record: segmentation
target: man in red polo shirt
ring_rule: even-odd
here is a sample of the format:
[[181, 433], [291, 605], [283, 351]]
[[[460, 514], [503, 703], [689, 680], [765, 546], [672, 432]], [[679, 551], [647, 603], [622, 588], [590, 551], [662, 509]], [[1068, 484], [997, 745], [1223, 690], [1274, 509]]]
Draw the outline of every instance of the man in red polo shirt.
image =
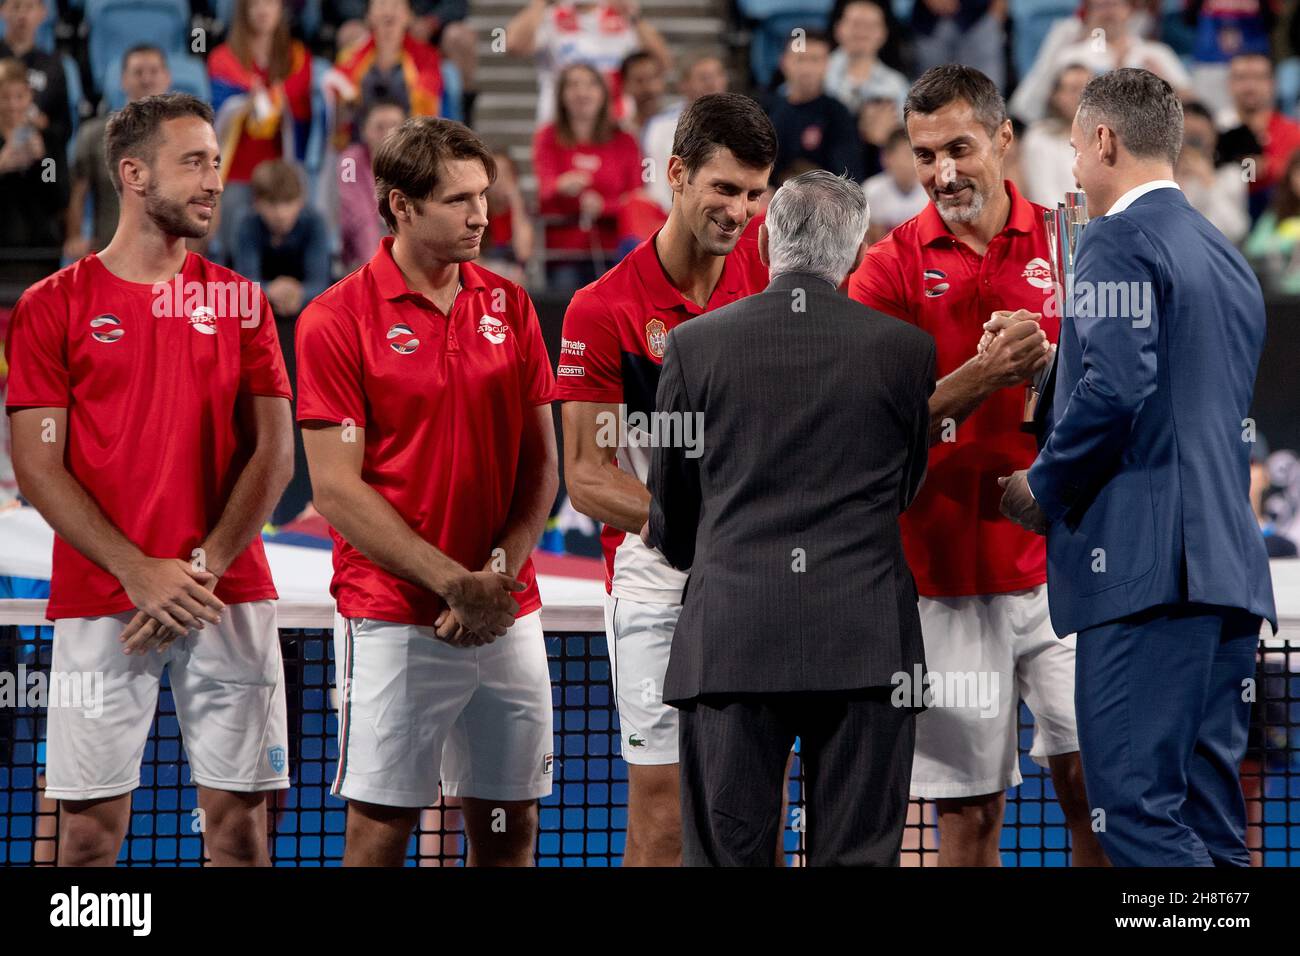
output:
[[259, 533], [293, 472], [289, 385], [269, 305], [255, 284], [186, 250], [185, 240], [208, 234], [222, 189], [212, 109], [191, 95], [169, 94], [136, 100], [109, 118], [104, 147], [120, 205], [119, 225], [110, 244], [31, 287], [15, 306], [7, 349], [14, 466], [23, 493], [56, 531], [48, 617], [55, 621], [52, 672], [86, 691], [78, 706], [50, 699], [46, 796], [59, 800], [59, 865], [114, 865], [124, 836], [165, 669], [204, 819], [204, 848], [214, 864], [269, 864], [265, 791], [288, 788], [286, 710], [274, 588]]
[[1074, 710], [1074, 636], [1058, 640], [1050, 626], [1046, 593], [1046, 557], [1042, 539], [1000, 519], [998, 477], [1031, 464], [1037, 454], [1033, 437], [1021, 431], [1026, 380], [1047, 363], [1060, 323], [1050, 302], [1051, 284], [1042, 208], [1025, 200], [1002, 174], [1002, 162], [1013, 136], [1002, 98], [989, 78], [967, 66], [949, 65], [928, 70], [909, 92], [904, 114], [918, 175], [932, 203], [872, 247], [848, 284], [851, 298], [922, 327], [936, 338], [938, 383], [931, 399], [931, 454], [928, 476], [914, 504], [900, 519], [907, 559], [916, 579], [933, 707], [918, 718], [911, 795], [938, 801], [941, 865], [999, 865], [998, 846], [1007, 788], [1020, 783], [1016, 712], [1023, 698], [1036, 717], [1032, 758], [1049, 767], [1073, 837], [1075, 864], [1103, 862], [1090, 822], [1079, 759]]
[[341, 696], [339, 765], [333, 792], [349, 800], [344, 865], [401, 865], [421, 809], [443, 795], [461, 798], [471, 865], [532, 865], [537, 829], [537, 799], [551, 793], [553, 732], [550, 682], [531, 555], [557, 491], [556, 452], [550, 406], [555, 385], [535, 311], [522, 288], [474, 264], [487, 223], [485, 196], [496, 166], [485, 144], [460, 123], [421, 116], [407, 121], [386, 139], [373, 160], [381, 211], [392, 232], [369, 263], [316, 298], [298, 321], [299, 407], [316, 506], [332, 525], [335, 571], [331, 587], [341, 619], [334, 638]]
[[566, 490], [576, 510], [603, 522], [602, 539], [607, 575], [606, 633], [619, 718], [623, 757], [629, 764], [628, 823], [624, 865], [675, 866], [681, 861], [677, 711], [662, 701], [663, 683], [687, 575], [672, 568], [661, 554], [645, 545], [638, 534], [648, 520], [650, 496], [645, 484], [651, 449], [647, 430], [636, 427], [641, 417], [655, 411], [656, 390], [668, 333], [680, 323], [765, 288], [769, 282], [750, 226], [758, 212], [776, 154], [776, 131], [758, 104], [743, 95], [724, 93], [701, 97], [680, 117], [666, 173], [674, 198], [666, 224], [599, 280], [576, 293], [565, 316], [557, 395], [563, 402]]

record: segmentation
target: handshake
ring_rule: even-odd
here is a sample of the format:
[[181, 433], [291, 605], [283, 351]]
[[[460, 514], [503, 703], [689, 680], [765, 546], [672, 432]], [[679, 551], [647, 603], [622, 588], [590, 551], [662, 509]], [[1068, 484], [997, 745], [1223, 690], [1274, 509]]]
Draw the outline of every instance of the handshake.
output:
[[991, 391], [1029, 381], [1050, 362], [1055, 348], [1048, 340], [1039, 323], [1042, 314], [1021, 309], [1016, 311], [1002, 310], [993, 312], [983, 331], [974, 360], [981, 369], [987, 389]]

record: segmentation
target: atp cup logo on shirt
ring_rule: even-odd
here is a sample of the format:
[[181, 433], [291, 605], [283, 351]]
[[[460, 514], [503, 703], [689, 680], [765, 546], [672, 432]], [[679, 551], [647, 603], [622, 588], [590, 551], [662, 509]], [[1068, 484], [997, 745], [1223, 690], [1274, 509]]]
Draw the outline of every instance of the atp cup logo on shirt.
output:
[[388, 329], [386, 336], [393, 351], [399, 354], [404, 355], [413, 353], [420, 345], [419, 339], [415, 337], [412, 328], [404, 323], [396, 323]]
[[484, 314], [479, 321], [477, 331], [488, 341], [495, 345], [500, 345], [505, 341], [509, 327], [500, 320]]
[[928, 297], [938, 297], [949, 291], [950, 285], [946, 280], [946, 273], [936, 269], [928, 269], [923, 271], [923, 279], [925, 283], [924, 294]]
[[1035, 257], [1027, 262], [1021, 276], [1026, 280], [1028, 284], [1037, 289], [1044, 290], [1053, 289], [1053, 284], [1049, 262], [1040, 257]]
[[189, 315], [189, 324], [194, 331], [207, 335], [213, 335], [217, 334], [216, 314], [212, 309], [205, 307], [198, 307]]
[[102, 343], [113, 343], [123, 337], [124, 333], [120, 319], [110, 314], [104, 314], [93, 318], [90, 322], [91, 334], [94, 339]]

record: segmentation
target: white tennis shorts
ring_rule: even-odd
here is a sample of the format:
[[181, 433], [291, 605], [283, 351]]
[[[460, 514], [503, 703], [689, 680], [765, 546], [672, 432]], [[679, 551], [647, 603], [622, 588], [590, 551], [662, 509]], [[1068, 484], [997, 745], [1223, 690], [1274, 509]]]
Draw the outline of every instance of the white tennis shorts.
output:
[[681, 612], [681, 604], [654, 604], [613, 597], [607, 594], [605, 600], [605, 622], [612, 681], [619, 718], [621, 751], [625, 762], [634, 765], [661, 765], [678, 763], [678, 711], [663, 701], [663, 688], [676, 624]]
[[1074, 705], [1075, 635], [1059, 639], [1051, 628], [1045, 584], [1031, 589], [1002, 594], [918, 599], [930, 685], [934, 692], [934, 705], [917, 717], [911, 795], [915, 798], [961, 798], [997, 793], [1020, 784], [1017, 718], [1021, 698], [1035, 717], [1034, 737], [1030, 757], [1043, 767], [1049, 757], [1079, 750]]
[[162, 654], [125, 655], [118, 639], [135, 611], [100, 617], [59, 619], [54, 626], [52, 672], [66, 689], [81, 685], [80, 701], [71, 701], [66, 691], [50, 696], [47, 726], [47, 797], [64, 800], [91, 800], [119, 796], [139, 787], [142, 758], [157, 707], [162, 673], [166, 667], [177, 717], [194, 784], [225, 791], [250, 792], [288, 788], [286, 711], [283, 669], [274, 602], [268, 600], [226, 605], [220, 625], [208, 625], [174, 641]]
[[339, 689], [339, 764], [332, 792], [347, 799], [394, 807], [425, 807], [437, 801], [440, 781], [445, 796], [516, 801], [537, 799], [551, 794], [553, 775], [553, 734], [551, 684], [539, 611], [518, 617], [510, 629], [492, 643], [475, 648], [454, 647], [435, 637], [435, 628], [358, 618], [337, 620], [335, 632], [335, 658]]

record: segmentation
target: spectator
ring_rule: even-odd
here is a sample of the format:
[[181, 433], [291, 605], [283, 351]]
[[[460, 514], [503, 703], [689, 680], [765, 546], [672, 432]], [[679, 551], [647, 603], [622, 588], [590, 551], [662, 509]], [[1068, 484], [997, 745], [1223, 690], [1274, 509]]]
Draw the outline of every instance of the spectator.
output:
[[338, 187], [341, 258], [345, 272], [350, 272], [363, 265], [373, 256], [388, 229], [377, 209], [373, 163], [373, 158], [384, 138], [407, 118], [405, 108], [395, 100], [375, 99], [360, 117], [361, 142], [348, 145], [341, 154]]
[[666, 212], [670, 211], [673, 193], [668, 183], [666, 172], [674, 141], [677, 124], [683, 110], [701, 96], [728, 91], [729, 80], [722, 54], [718, 50], [704, 49], [694, 51], [681, 60], [678, 87], [682, 100], [650, 120], [643, 129], [641, 144], [643, 155], [653, 161], [649, 170], [650, 176], [645, 188], [646, 194]]
[[1267, 553], [1270, 558], [1296, 558], [1300, 552], [1295, 542], [1281, 532], [1273, 515], [1269, 513], [1266, 501], [1273, 484], [1268, 462], [1268, 444], [1260, 435], [1252, 448], [1250, 463], [1250, 501], [1265, 540]]
[[1145, 40], [1140, 36], [1135, 21], [1133, 0], [1085, 0], [1084, 15], [1060, 20], [1049, 32], [1030, 71], [1019, 84], [1008, 105], [1011, 113], [1027, 124], [1044, 117], [1055, 81], [1063, 66], [1077, 64], [1087, 66], [1095, 75], [1121, 67], [1145, 68], [1165, 79], [1180, 95], [1191, 96], [1191, 77], [1178, 56], [1166, 44]]
[[650, 120], [665, 109], [666, 73], [663, 63], [659, 58], [643, 50], [636, 50], [625, 59], [619, 69], [620, 82], [626, 102], [624, 112], [623, 126], [640, 144], [646, 126]]
[[1189, 202], [1223, 233], [1233, 244], [1239, 244], [1245, 239], [1250, 227], [1245, 179], [1239, 166], [1230, 164], [1215, 165], [1217, 135], [1209, 110], [1200, 103], [1192, 102], [1184, 105], [1184, 132], [1182, 150], [1175, 168], [1175, 177]]
[[893, 97], [870, 99], [864, 102], [857, 114], [857, 127], [861, 150], [862, 173], [866, 178], [884, 171], [883, 152], [890, 136], [899, 124], [899, 113]]
[[882, 238], [898, 225], [919, 214], [928, 202], [928, 197], [917, 176], [909, 138], [905, 128], [897, 126], [889, 136], [882, 154], [885, 170], [865, 180], [864, 189], [869, 211], [868, 242], [873, 243]]
[[434, 46], [411, 36], [412, 12], [408, 0], [370, 0], [366, 22], [370, 32], [365, 38], [340, 52], [336, 61], [339, 70], [355, 88], [355, 98], [350, 105], [363, 112], [372, 101], [383, 99], [395, 101], [403, 106], [410, 116], [440, 116], [443, 111], [443, 85], [440, 54]]
[[506, 26], [506, 51], [513, 56], [536, 56], [539, 76], [538, 124], [549, 123], [554, 117], [555, 89], [559, 72], [573, 63], [587, 63], [596, 69], [611, 92], [612, 116], [615, 121], [622, 120], [622, 93], [619, 68], [625, 58], [635, 50], [642, 49], [659, 58], [666, 70], [671, 68], [672, 58], [661, 34], [641, 16], [638, 0], [579, 0], [552, 4], [545, 0], [528, 0], [527, 4]]
[[1005, 6], [993, 0], [917, 0], [912, 8], [912, 27], [915, 38], [918, 73], [949, 63], [958, 63], [976, 68], [989, 77], [1001, 91], [1006, 89], [1005, 29], [1003, 22]]
[[0, 210], [0, 250], [50, 250], [50, 265], [57, 267], [58, 249], [61, 245], [66, 193], [44, 134], [38, 124], [33, 94], [29, 82], [29, 67], [16, 58], [0, 59]]
[[853, 117], [839, 100], [826, 94], [824, 88], [830, 50], [829, 37], [818, 31], [809, 30], [794, 34], [781, 57], [781, 69], [786, 80], [784, 97], [779, 94], [772, 100], [768, 113], [778, 133], [778, 156], [775, 169], [782, 178], [800, 160], [839, 175], [847, 175], [860, 182], [864, 179], [861, 150]]
[[1074, 150], [1070, 143], [1070, 131], [1083, 89], [1093, 75], [1087, 67], [1075, 64], [1066, 66], [1059, 71], [1048, 105], [1048, 116], [1029, 124], [1020, 145], [1022, 158], [1026, 159], [1022, 166], [1024, 179], [1022, 192], [1030, 201], [1054, 209], [1065, 193], [1078, 189], [1073, 173]]
[[[300, 168], [285, 160], [268, 160], [259, 165], [252, 175], [253, 213], [243, 220], [233, 266], [242, 276], [260, 284], [272, 309], [290, 383], [296, 383], [295, 323], [303, 308], [330, 284], [329, 232], [322, 216], [305, 204], [305, 185]], [[294, 429], [295, 457], [294, 475], [269, 521], [277, 527], [300, 517], [312, 499], [307, 464], [300, 429]]]
[[1269, 0], [1187, 0], [1184, 10], [1184, 19], [1195, 29], [1195, 39], [1192, 51], [1192, 77], [1196, 98], [1210, 109], [1212, 116], [1230, 106], [1227, 90], [1229, 63], [1233, 57], [1247, 52], [1268, 56], [1270, 52], [1270, 34], [1277, 19]]
[[[105, 162], [104, 135], [108, 115], [87, 119], [79, 128], [72, 153], [71, 184], [63, 251], [64, 258], [72, 262], [93, 251], [104, 248], [112, 238], [118, 222], [119, 201], [112, 177]], [[172, 80], [165, 53], [153, 44], [139, 44], [129, 49], [121, 60], [121, 83], [128, 102], [170, 90]], [[82, 234], [88, 201], [93, 212], [91, 235]]]
[[306, 205], [305, 186], [300, 169], [286, 160], [268, 160], [258, 166], [252, 177], [252, 214], [246, 217], [240, 230], [233, 268], [245, 278], [261, 283], [278, 321], [296, 319], [302, 308], [330, 284], [329, 232], [321, 215]]
[[[408, 30], [410, 36], [419, 41], [428, 43], [438, 48], [442, 57], [454, 63], [460, 73], [463, 89], [461, 108], [466, 124], [470, 124], [477, 86], [476, 81], [478, 65], [477, 40], [474, 31], [466, 21], [469, 11], [468, 0], [411, 0], [412, 18]], [[326, 0], [327, 21], [339, 24], [334, 39], [336, 48], [341, 51], [364, 41], [369, 31], [366, 26], [367, 0]]]
[[891, 99], [896, 102], [897, 118], [901, 118], [903, 103], [910, 85], [905, 77], [880, 61], [879, 52], [888, 40], [887, 19], [883, 8], [874, 0], [853, 0], [845, 5], [833, 31], [837, 49], [830, 55], [825, 86], [828, 93], [842, 102], [856, 116], [866, 101], [876, 99]]
[[1229, 91], [1240, 123], [1223, 133], [1218, 145], [1221, 162], [1238, 164], [1247, 161], [1249, 208], [1252, 221], [1256, 220], [1268, 204], [1272, 191], [1296, 150], [1300, 148], [1300, 125], [1277, 111], [1272, 63], [1266, 55], [1245, 54], [1233, 58], [1229, 65]]
[[521, 285], [525, 279], [524, 268], [532, 258], [534, 246], [533, 225], [528, 215], [515, 164], [506, 151], [498, 149], [493, 155], [496, 162], [497, 176], [488, 189], [488, 225], [482, 244], [479, 262], [487, 268]]
[[548, 258], [559, 260], [548, 264], [548, 284], [563, 289], [575, 289], [594, 281], [598, 272], [594, 259], [612, 260], [620, 243], [616, 219], [622, 205], [642, 187], [640, 154], [635, 140], [612, 120], [609, 91], [596, 68], [578, 62], [562, 69], [557, 82], [556, 121], [540, 129], [533, 140], [533, 157], [541, 214], [557, 220], [547, 225], [545, 235]]
[[222, 169], [225, 188], [220, 205], [219, 258], [232, 262], [235, 240], [249, 207], [251, 192], [249, 184], [254, 169], [267, 159], [303, 159], [311, 118], [311, 58], [305, 46], [289, 36], [289, 14], [282, 0], [236, 0], [228, 39], [211, 53], [208, 64], [212, 85], [212, 104], [216, 114], [215, 129], [222, 148]]
[[1270, 205], [1259, 218], [1242, 251], [1276, 284], [1278, 290], [1286, 294], [1300, 294], [1300, 151], [1292, 156], [1283, 176], [1273, 192]]
[[3, 37], [0, 41], [0, 59], [14, 58], [22, 62], [28, 71], [28, 85], [35, 107], [29, 122], [40, 134], [49, 156], [55, 158], [59, 166], [58, 175], [62, 180], [64, 160], [72, 129], [71, 109], [62, 62], [54, 52], [37, 49], [36, 44], [37, 31], [48, 15], [45, 0], [1, 0], [0, 5], [0, 19], [4, 24]]

